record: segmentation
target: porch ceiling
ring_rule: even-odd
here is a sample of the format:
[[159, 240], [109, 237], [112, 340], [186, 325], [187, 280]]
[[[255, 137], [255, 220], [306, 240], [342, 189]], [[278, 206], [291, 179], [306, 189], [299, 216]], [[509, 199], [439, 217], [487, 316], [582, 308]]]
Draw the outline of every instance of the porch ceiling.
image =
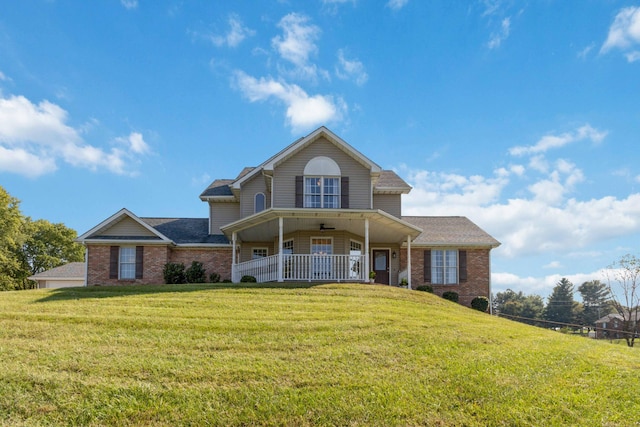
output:
[[[370, 242], [399, 243], [404, 242], [409, 235], [414, 239], [423, 231], [419, 228], [380, 210], [350, 210], [328, 209], [269, 209], [220, 228], [230, 241], [233, 232], [237, 232], [237, 238], [242, 241], [258, 242], [263, 241], [273, 241], [279, 234], [278, 218], [283, 217], [283, 235], [297, 231], [312, 231], [330, 236], [332, 232], [346, 231], [361, 236], [365, 236], [365, 219], [369, 218], [369, 234]], [[321, 224], [334, 229], [321, 231]]]

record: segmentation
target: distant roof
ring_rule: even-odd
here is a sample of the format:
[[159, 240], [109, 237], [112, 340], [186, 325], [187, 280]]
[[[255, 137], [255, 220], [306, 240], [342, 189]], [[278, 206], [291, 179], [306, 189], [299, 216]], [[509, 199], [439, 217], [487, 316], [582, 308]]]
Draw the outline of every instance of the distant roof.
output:
[[27, 278], [31, 280], [43, 279], [66, 278], [73, 278], [84, 279], [85, 273], [85, 262], [73, 262], [41, 272]]
[[140, 219], [177, 244], [196, 244], [200, 243], [215, 244], [228, 244], [229, 240], [223, 235], [209, 235], [209, 223], [207, 218], [140, 218]]
[[500, 243], [487, 233], [467, 218], [458, 216], [445, 217], [425, 216], [402, 216], [401, 219], [409, 223], [422, 229], [424, 231], [411, 243], [418, 245], [451, 246], [485, 246], [498, 247]]

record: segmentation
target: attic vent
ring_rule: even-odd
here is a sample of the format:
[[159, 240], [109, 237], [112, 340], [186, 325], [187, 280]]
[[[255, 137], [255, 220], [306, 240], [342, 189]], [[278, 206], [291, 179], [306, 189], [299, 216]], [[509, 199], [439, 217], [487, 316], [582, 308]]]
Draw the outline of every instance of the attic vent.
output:
[[340, 168], [336, 162], [332, 159], [324, 156], [319, 156], [310, 160], [306, 165], [304, 171], [304, 176], [340, 176], [341, 174]]

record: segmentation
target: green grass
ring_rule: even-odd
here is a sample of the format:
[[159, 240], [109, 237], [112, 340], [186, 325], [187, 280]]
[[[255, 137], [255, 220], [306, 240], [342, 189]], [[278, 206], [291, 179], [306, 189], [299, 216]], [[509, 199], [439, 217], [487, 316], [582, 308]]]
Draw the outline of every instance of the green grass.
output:
[[640, 418], [640, 350], [535, 328], [476, 312], [426, 293], [372, 285], [275, 286], [206, 285], [106, 287], [10, 292], [0, 293], [0, 425], [368, 425], [519, 426], [560, 425], [637, 426]]

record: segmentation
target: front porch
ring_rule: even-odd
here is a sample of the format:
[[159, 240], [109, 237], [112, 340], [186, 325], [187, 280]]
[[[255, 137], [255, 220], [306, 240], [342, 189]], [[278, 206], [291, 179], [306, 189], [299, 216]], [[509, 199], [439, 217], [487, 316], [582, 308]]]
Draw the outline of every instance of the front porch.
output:
[[[370, 270], [379, 274], [382, 283], [395, 284], [398, 280], [397, 257], [400, 247], [405, 246], [410, 255], [412, 239], [421, 233], [420, 229], [380, 210], [309, 209], [305, 208], [285, 209], [271, 208], [220, 228], [232, 243], [232, 282], [239, 282], [244, 275], [254, 276], [258, 282], [285, 281], [368, 282]], [[391, 275], [391, 263], [395, 269]], [[406, 279], [411, 280], [410, 273]]]
[[365, 255], [334, 255], [302, 254], [282, 254], [282, 256], [274, 255], [236, 264], [233, 266], [232, 277], [234, 282], [238, 282], [244, 275], [254, 276], [258, 282], [289, 281], [310, 281], [351, 282], [369, 282], [368, 274], [364, 267], [366, 262]]

